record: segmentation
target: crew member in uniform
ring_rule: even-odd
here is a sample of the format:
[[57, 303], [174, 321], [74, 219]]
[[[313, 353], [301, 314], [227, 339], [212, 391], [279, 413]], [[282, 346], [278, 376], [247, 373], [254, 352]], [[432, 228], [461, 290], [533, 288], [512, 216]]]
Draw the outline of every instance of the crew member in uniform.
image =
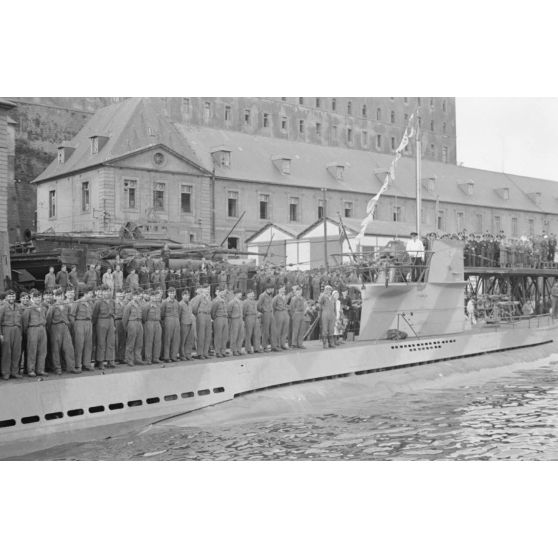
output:
[[116, 291], [115, 306], [115, 345], [116, 361], [121, 364], [125, 362], [126, 331], [122, 323], [123, 310], [125, 306], [124, 297], [124, 293], [120, 290]]
[[2, 378], [6, 380], [10, 377], [15, 378], [22, 378], [19, 369], [19, 365], [21, 354], [21, 310], [18, 304], [15, 303], [16, 297], [14, 290], [8, 290], [6, 294], [6, 298], [4, 302], [0, 304], [0, 337], [2, 354], [1, 363]]
[[45, 371], [45, 364], [47, 352], [47, 339], [45, 327], [46, 323], [46, 312], [41, 303], [41, 293], [34, 288], [31, 292], [31, 304], [24, 309], [22, 317], [22, 326], [25, 333], [26, 341], [26, 357], [27, 375], [31, 377], [48, 375]]
[[[21, 352], [19, 370], [22, 375], [27, 369], [27, 349], [26, 351], [27, 344], [26, 333], [22, 326], [21, 334], [22, 336], [22, 348]], [[25, 291], [21, 291], [19, 296], [20, 302], [20, 309], [22, 317], [25, 311], [31, 304], [30, 295]]]
[[318, 302], [320, 313], [321, 337], [322, 335], [323, 348], [334, 348], [335, 346], [333, 339], [335, 320], [336, 317], [334, 301], [332, 295], [332, 287], [328, 285], [324, 286], [324, 291], [320, 296]]
[[196, 296], [192, 299], [191, 306], [192, 311], [196, 318], [197, 344], [197, 356], [201, 359], [209, 359], [209, 350], [211, 343], [212, 328], [211, 317], [211, 301], [209, 297], [209, 287], [198, 287], [196, 290]]
[[160, 363], [162, 340], [161, 313], [161, 306], [158, 300], [158, 295], [152, 291], [150, 295], [150, 301], [142, 307], [142, 318], [144, 333], [144, 340], [143, 347], [145, 360], [146, 364], [156, 363]]
[[258, 296], [257, 309], [261, 314], [261, 324], [262, 346], [265, 352], [269, 352], [274, 341], [273, 306], [272, 308], [273, 298], [273, 293], [274, 289], [272, 284], [268, 281], [265, 286], [265, 291]]
[[125, 307], [123, 313], [122, 322], [123, 326], [126, 331], [126, 346], [125, 357], [126, 363], [130, 366], [137, 364], [144, 364], [141, 356], [143, 340], [142, 311], [140, 304], [140, 293], [137, 289], [133, 292], [132, 299]]
[[417, 232], [411, 232], [411, 240], [408, 241], [406, 245], [406, 250], [411, 259], [412, 267], [412, 272], [411, 281], [416, 282], [420, 278], [424, 263], [424, 256], [425, 252], [423, 243], [418, 237]]
[[93, 308], [92, 317], [92, 322], [96, 332], [96, 357], [97, 367], [102, 370], [104, 369], [104, 362], [107, 362], [109, 368], [115, 368], [115, 334], [114, 311], [114, 306], [111, 289], [105, 285], [101, 291], [101, 297], [96, 302]]
[[214, 341], [215, 352], [217, 357], [221, 358], [226, 356], [226, 347], [228, 335], [227, 312], [226, 303], [224, 297], [226, 291], [218, 290], [211, 306], [211, 317], [213, 321]]
[[302, 295], [302, 288], [298, 285], [294, 285], [294, 295], [291, 299], [289, 306], [289, 310], [291, 317], [292, 328], [291, 339], [291, 346], [295, 348], [305, 349], [303, 344], [305, 331], [304, 323], [305, 301]]
[[83, 370], [92, 370], [91, 364], [92, 346], [92, 325], [91, 321], [92, 311], [92, 295], [90, 290], [86, 288], [82, 298], [74, 302], [70, 310], [70, 321], [73, 329], [75, 362], [76, 368], [80, 368]]
[[179, 304], [176, 298], [176, 288], [171, 286], [168, 290], [168, 296], [161, 306], [161, 318], [163, 325], [163, 361], [168, 362], [177, 362], [179, 349], [180, 339]]
[[244, 323], [245, 335], [245, 348], [247, 353], [262, 352], [261, 343], [261, 335], [258, 317], [257, 301], [255, 299], [255, 292], [252, 290], [248, 290], [247, 297], [243, 302], [242, 310]]
[[75, 365], [75, 356], [70, 331], [69, 306], [63, 302], [64, 294], [58, 289], [54, 292], [55, 302], [49, 309], [46, 317], [47, 327], [49, 332], [50, 352], [54, 372], [59, 375], [62, 374], [61, 355], [62, 353], [66, 369], [72, 373], [81, 373], [81, 369], [78, 369]]
[[287, 304], [285, 294], [285, 287], [281, 286], [278, 290], [278, 294], [273, 299], [272, 303], [274, 324], [275, 328], [275, 343], [273, 345], [272, 350], [277, 350], [281, 349], [285, 350], [289, 349], [288, 343], [289, 321], [289, 316], [287, 310]]
[[242, 292], [240, 288], [235, 290], [233, 299], [227, 304], [227, 313], [229, 321], [229, 343], [233, 356], [239, 356], [241, 351], [241, 347], [243, 335], [242, 306], [241, 298], [242, 296]]
[[196, 337], [196, 321], [189, 302], [190, 296], [188, 289], [184, 288], [182, 292], [182, 299], [179, 304], [180, 341], [179, 352], [179, 359], [188, 361], [192, 359], [192, 350], [194, 346]]

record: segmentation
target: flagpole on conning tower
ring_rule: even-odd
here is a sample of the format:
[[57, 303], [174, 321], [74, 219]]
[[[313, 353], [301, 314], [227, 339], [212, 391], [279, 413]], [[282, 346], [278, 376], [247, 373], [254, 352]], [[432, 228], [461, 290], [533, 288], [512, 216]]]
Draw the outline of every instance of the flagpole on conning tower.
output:
[[416, 232], [419, 240], [421, 237], [421, 168], [421, 139], [420, 116], [420, 109], [417, 109], [417, 118], [415, 142], [416, 177]]

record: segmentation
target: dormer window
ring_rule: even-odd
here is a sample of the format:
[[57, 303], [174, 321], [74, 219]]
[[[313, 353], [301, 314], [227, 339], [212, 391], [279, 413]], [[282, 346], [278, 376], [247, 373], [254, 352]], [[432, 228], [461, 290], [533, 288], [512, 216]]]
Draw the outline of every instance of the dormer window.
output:
[[282, 156], [280, 155], [272, 157], [272, 161], [281, 174], [286, 175], [291, 175], [291, 158], [287, 156]]
[[539, 206], [541, 205], [541, 192], [531, 192], [533, 193], [529, 193], [528, 196], [531, 200], [534, 203]]
[[327, 166], [328, 170], [333, 177], [337, 180], [341, 181], [345, 179], [344, 178], [345, 165], [341, 163], [332, 163]]
[[510, 199], [510, 193], [509, 188], [505, 187], [507, 188], [502, 188], [496, 189], [496, 193], [504, 200], [506, 200], [506, 201]]
[[216, 165], [222, 168], [230, 168], [231, 164], [231, 155], [232, 151], [230, 147], [224, 146], [219, 146], [211, 151], [214, 163]]
[[94, 155], [99, 153], [107, 142], [109, 138], [105, 136], [95, 135], [90, 137], [90, 144], [91, 154]]
[[474, 194], [474, 183], [473, 179], [465, 182], [458, 182], [459, 187], [466, 195], [471, 196]]
[[66, 145], [62, 145], [58, 147], [57, 156], [57, 160], [59, 165], [63, 164], [68, 161], [68, 160], [72, 154], [75, 150], [74, 148]]
[[429, 193], [433, 193], [435, 189], [436, 180], [435, 176], [423, 180], [422, 183], [423, 188]]

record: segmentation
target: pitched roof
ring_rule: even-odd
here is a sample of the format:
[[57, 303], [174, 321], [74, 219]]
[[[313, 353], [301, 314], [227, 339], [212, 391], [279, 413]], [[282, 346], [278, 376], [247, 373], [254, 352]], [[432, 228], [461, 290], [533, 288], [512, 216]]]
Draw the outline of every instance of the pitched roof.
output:
[[[225, 144], [232, 148], [230, 168], [215, 167], [216, 176], [220, 178], [268, 183], [287, 186], [293, 186], [361, 193], [373, 196], [379, 189], [394, 157], [369, 151], [311, 144], [212, 128], [190, 126], [185, 124], [174, 124], [178, 130], [189, 143], [204, 167], [209, 168], [213, 166], [211, 151], [217, 146]], [[558, 182], [501, 173], [427, 160], [422, 160], [422, 182], [435, 177], [433, 192], [422, 189], [423, 199], [450, 203], [548, 213], [558, 213], [558, 199], [554, 197], [558, 189]], [[390, 186], [386, 195], [415, 198], [415, 159], [410, 157], [402, 157], [397, 164], [394, 181]], [[282, 174], [280, 168], [273, 163], [278, 155], [291, 159], [291, 174]], [[344, 165], [343, 180], [339, 180], [327, 169], [333, 162]], [[541, 192], [543, 202], [538, 204], [529, 196], [530, 192]], [[505, 200], [501, 192], [504, 188], [509, 190], [509, 199]], [[468, 193], [466, 182], [474, 182], [472, 192]]]
[[275, 228], [285, 233], [290, 236], [294, 239], [298, 237], [302, 232], [308, 228], [305, 224], [289, 223], [274, 223], [268, 223], [261, 228], [246, 239], [246, 243], [252, 242], [265, 231], [270, 228]]
[[[82, 171], [87, 168], [106, 163], [111, 160], [130, 154], [147, 147], [163, 144], [197, 165], [201, 166], [195, 155], [186, 142], [164, 115], [160, 102], [154, 99], [131, 98], [122, 102], [111, 105], [101, 109], [90, 119], [73, 139], [64, 144], [75, 149], [67, 161], [60, 165], [56, 158], [33, 182], [40, 182], [57, 177]], [[109, 139], [96, 155], [91, 153], [90, 136], [103, 136]]]

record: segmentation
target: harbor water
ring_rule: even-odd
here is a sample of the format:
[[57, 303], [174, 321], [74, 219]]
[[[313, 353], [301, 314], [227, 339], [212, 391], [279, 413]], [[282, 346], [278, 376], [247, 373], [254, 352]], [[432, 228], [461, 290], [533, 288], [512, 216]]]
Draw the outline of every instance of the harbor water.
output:
[[295, 385], [246, 395], [220, 405], [152, 425], [142, 431], [98, 441], [61, 446], [31, 455], [25, 459], [71, 460], [423, 460], [558, 460], [558, 355], [540, 347], [420, 366]]

